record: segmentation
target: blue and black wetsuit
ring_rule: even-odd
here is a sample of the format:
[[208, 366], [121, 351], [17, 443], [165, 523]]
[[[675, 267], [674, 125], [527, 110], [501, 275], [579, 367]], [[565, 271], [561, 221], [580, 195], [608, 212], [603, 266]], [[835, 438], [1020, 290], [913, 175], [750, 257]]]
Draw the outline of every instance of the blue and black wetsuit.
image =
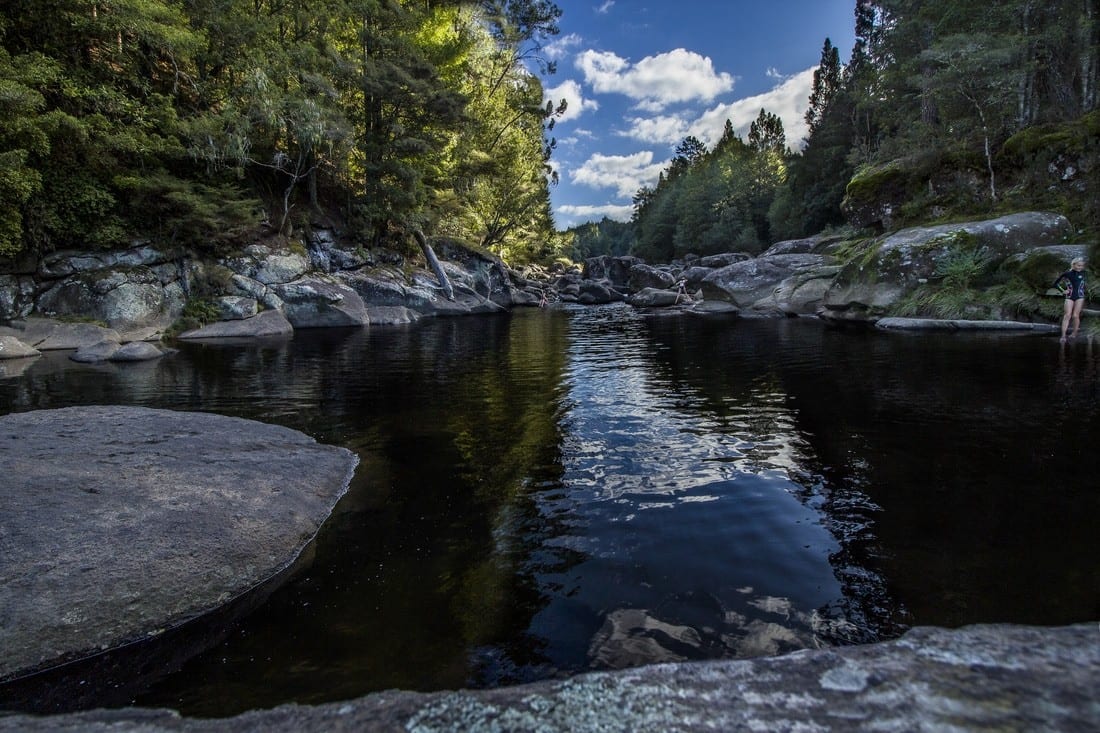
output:
[[1053, 285], [1054, 288], [1064, 290], [1062, 283], [1068, 284], [1069, 290], [1065, 297], [1070, 300], [1077, 300], [1085, 298], [1085, 277], [1084, 272], [1071, 269], [1061, 274], [1055, 281]]

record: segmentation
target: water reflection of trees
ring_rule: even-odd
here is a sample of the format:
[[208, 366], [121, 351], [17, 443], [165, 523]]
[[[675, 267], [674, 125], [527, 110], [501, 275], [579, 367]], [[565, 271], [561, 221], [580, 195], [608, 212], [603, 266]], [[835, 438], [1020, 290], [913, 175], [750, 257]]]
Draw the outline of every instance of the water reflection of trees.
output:
[[[270, 601], [235, 638], [142, 702], [174, 705], [185, 696], [198, 714], [205, 704], [246, 707], [344, 698], [385, 687], [427, 688], [498, 684], [577, 671], [557, 666], [555, 630], [538, 627], [541, 609], [573, 592], [570, 577], [590, 556], [587, 547], [569, 544], [578, 533], [575, 505], [562, 496], [563, 453], [577, 448], [569, 431], [575, 376], [568, 361], [571, 316], [552, 310], [507, 317], [442, 320], [401, 328], [300, 332], [290, 341], [181, 345], [181, 355], [142, 365], [76, 365], [51, 353], [0, 381], [0, 411], [111, 403], [212, 411], [287, 425], [357, 452], [362, 461], [352, 490], [319, 540], [314, 566]], [[975, 620], [1079, 620], [1098, 611], [1083, 589], [1099, 587], [1092, 519], [1100, 512], [1087, 437], [1100, 427], [1100, 389], [1095, 358], [1083, 342], [1059, 354], [1030, 342], [908, 338], [829, 331], [814, 323], [662, 319], [639, 322], [633, 311], [588, 310], [578, 328], [591, 329], [595, 379], [617, 373], [623, 338], [641, 361], [630, 383], [680, 421], [671, 427], [704, 441], [711, 432], [726, 438], [692, 478], [701, 485], [721, 479], [725, 465], [750, 474], [782, 473], [799, 505], [814, 511], [837, 542], [828, 560], [843, 592], [837, 607], [797, 609], [758, 589], [742, 588], [725, 599], [704, 589], [668, 594], [658, 608], [636, 603], [569, 620], [590, 636], [576, 653], [598, 667], [680, 658], [761, 653], [892, 635], [910, 622], [959, 623]], [[592, 491], [646, 493], [655, 502], [668, 498], [662, 475], [641, 486], [592, 475]], [[641, 434], [650, 426], [642, 419], [628, 426]]]
[[749, 385], [764, 374], [789, 410], [796, 428], [790, 435], [802, 472], [790, 475], [804, 489], [803, 500], [817, 505], [842, 546], [832, 562], [847, 592], [845, 615], [887, 636], [913, 623], [951, 626], [979, 622], [1057, 623], [1094, 618], [1100, 601], [1086, 589], [1097, 587], [1100, 564], [1090, 519], [1100, 510], [1100, 497], [1084, 488], [1096, 484], [1089, 436], [1100, 427], [1100, 385], [1095, 354], [1086, 341], [1060, 352], [1049, 339], [973, 334], [947, 335], [837, 331], [807, 322], [654, 322], [650, 326], [657, 362], [670, 380], [702, 395], [701, 409], [717, 415], [729, 410], [723, 400], [768, 413], [774, 406], [761, 403]]
[[[904, 625], [904, 613], [893, 600], [876, 561], [879, 551], [873, 525], [880, 509], [863, 490], [867, 482], [866, 465], [856, 452], [839, 462], [823, 460], [818, 451], [822, 437], [846, 430], [845, 405], [837, 404], [829, 424], [816, 427], [804, 412], [805, 389], [827, 389], [825, 385], [807, 385], [798, 380], [800, 365], [812, 373], [819, 368], [806, 362], [808, 355], [820, 353], [822, 343], [791, 343], [772, 334], [754, 334], [743, 322], [651, 319], [648, 335], [658, 347], [654, 349], [654, 380], [663, 387], [694, 394], [694, 407], [725, 430], [745, 438], [741, 468], [754, 474], [776, 469], [784, 472], [800, 502], [820, 513], [821, 521], [837, 541], [839, 548], [828, 557], [844, 595], [836, 607], [817, 608], [811, 625], [820, 627], [819, 639], [827, 643], [865, 642], [896, 635]], [[801, 330], [799, 338], [824, 339], [822, 330]], [[782, 331], [785, 324], [772, 321], [768, 327]]]

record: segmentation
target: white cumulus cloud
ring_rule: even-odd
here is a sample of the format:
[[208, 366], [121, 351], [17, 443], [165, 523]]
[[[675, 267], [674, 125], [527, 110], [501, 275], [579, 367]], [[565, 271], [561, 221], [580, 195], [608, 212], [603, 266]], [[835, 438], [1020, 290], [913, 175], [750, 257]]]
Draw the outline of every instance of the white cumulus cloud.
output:
[[614, 189], [618, 197], [631, 197], [643, 186], [654, 186], [661, 172], [667, 165], [667, 161], [654, 164], [652, 151], [641, 151], [626, 156], [595, 154], [568, 175], [574, 183], [596, 189]]
[[676, 115], [657, 115], [659, 116], [631, 118], [627, 120], [629, 126], [617, 134], [621, 136], [631, 138], [645, 143], [662, 144], [676, 144], [689, 134], [691, 124], [689, 119]]
[[640, 108], [656, 112], [671, 104], [698, 101], [709, 101], [733, 88], [735, 80], [731, 74], [716, 71], [710, 58], [681, 48], [669, 52], [646, 57], [635, 65], [611, 52], [586, 50], [576, 56], [575, 65], [583, 72], [585, 81], [598, 93], [620, 93], [636, 101]]
[[633, 205], [603, 204], [605, 205], [562, 205], [554, 211], [568, 220], [565, 226], [573, 226], [584, 221], [597, 221], [605, 217], [614, 220], [624, 222], [629, 221], [633, 214]]
[[568, 55], [572, 49], [582, 44], [582, 37], [575, 33], [571, 33], [554, 40], [543, 47], [542, 51], [545, 56], [550, 59], [561, 59]]
[[721, 137], [727, 118], [741, 137], [746, 137], [751, 124], [763, 109], [778, 116], [782, 121], [788, 147], [794, 150], [801, 148], [808, 129], [804, 116], [809, 105], [808, 101], [815, 67], [790, 76], [768, 92], [719, 105], [705, 112], [690, 124], [688, 132], [712, 147]]
[[550, 100], [556, 108], [562, 99], [566, 100], [567, 105], [564, 113], [557, 122], [565, 122], [577, 119], [587, 110], [595, 111], [600, 107], [595, 100], [585, 99], [580, 84], [573, 80], [567, 80], [556, 86], [544, 90], [543, 104]]

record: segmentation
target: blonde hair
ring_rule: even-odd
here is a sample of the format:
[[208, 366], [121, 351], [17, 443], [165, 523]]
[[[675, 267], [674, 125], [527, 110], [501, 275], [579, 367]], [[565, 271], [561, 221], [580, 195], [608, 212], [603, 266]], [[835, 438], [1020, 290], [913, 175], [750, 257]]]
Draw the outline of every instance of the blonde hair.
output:
[[1086, 258], [1078, 256], [1079, 257], [1074, 257], [1071, 261], [1071, 266], [1079, 262], [1081, 263], [1085, 263], [1086, 262]]

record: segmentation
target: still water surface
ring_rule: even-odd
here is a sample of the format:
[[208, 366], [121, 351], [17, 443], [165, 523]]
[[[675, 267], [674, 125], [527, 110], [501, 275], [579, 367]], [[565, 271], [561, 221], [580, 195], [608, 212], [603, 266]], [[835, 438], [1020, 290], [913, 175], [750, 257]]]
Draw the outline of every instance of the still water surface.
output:
[[913, 625], [1006, 622], [1057, 624], [1100, 619], [1100, 545], [1094, 532], [1100, 507], [1095, 446], [1100, 430], [1100, 347], [1081, 342], [1063, 350], [1048, 338], [837, 331], [807, 320], [708, 320], [685, 316], [647, 317], [628, 307], [614, 306], [432, 321], [406, 329], [297, 332], [290, 341], [181, 344], [180, 352], [153, 364], [88, 366], [49, 353], [18, 374], [0, 371], [0, 413], [86, 404], [127, 404], [222, 413], [282, 424], [356, 452], [362, 459], [351, 489], [317, 539], [315, 559], [219, 645], [151, 686], [133, 702], [203, 716], [229, 715], [255, 707], [340, 700], [387, 688], [425, 690], [506, 684], [661, 661], [740, 657], [891, 638]]

